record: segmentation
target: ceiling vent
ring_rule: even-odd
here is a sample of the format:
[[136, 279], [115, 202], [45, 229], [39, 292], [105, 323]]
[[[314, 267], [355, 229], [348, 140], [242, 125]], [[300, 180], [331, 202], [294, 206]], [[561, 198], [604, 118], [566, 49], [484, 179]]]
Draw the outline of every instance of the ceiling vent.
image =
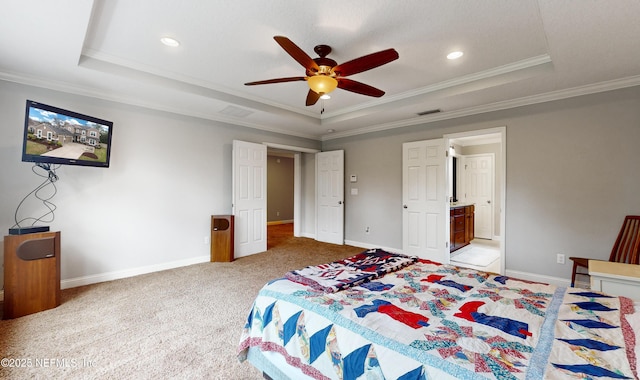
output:
[[441, 110], [439, 109], [435, 109], [431, 110], [420, 112], [417, 113], [418, 116], [422, 116], [432, 114], [441, 112]]
[[240, 118], [245, 117], [253, 113], [253, 112], [248, 110], [230, 105], [225, 108], [219, 112], [221, 114], [234, 117]]

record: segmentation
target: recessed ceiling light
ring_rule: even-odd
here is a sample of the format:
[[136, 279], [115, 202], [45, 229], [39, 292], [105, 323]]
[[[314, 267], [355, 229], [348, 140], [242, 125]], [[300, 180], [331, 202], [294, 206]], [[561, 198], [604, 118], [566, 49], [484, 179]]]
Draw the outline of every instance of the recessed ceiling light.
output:
[[331, 99], [330, 95], [326, 94], [324, 94], [320, 96], [320, 99], [326, 100]]
[[172, 47], [176, 47], [180, 45], [180, 42], [174, 38], [170, 37], [162, 37], [160, 40], [164, 45]]
[[333, 133], [336, 131], [333, 129], [327, 129], [327, 133]]
[[461, 51], [455, 51], [453, 52], [452, 52], [447, 55], [447, 59], [454, 60], [459, 58], [463, 56], [464, 53]]

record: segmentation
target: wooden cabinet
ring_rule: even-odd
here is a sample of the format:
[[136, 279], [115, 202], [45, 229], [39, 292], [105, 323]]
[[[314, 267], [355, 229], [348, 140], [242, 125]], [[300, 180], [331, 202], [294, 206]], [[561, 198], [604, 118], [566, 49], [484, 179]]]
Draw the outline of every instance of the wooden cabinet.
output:
[[474, 205], [468, 205], [464, 206], [455, 206], [450, 208], [450, 253], [469, 244], [474, 238]]
[[469, 244], [474, 238], [474, 220], [475, 222], [474, 215], [474, 205], [470, 205], [465, 207], [465, 241]]
[[9, 235], [4, 237], [4, 291], [3, 314], [4, 319], [11, 319], [57, 307], [61, 302], [60, 277], [60, 232], [44, 232], [19, 235]]

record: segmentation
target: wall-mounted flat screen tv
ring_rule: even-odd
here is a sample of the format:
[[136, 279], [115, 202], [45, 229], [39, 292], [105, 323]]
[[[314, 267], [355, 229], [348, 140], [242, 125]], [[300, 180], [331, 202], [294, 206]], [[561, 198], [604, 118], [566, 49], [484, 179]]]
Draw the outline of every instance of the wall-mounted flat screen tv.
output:
[[22, 161], [49, 164], [62, 164], [101, 167], [109, 167], [112, 131], [113, 123], [105, 120], [29, 100], [27, 101], [24, 127]]

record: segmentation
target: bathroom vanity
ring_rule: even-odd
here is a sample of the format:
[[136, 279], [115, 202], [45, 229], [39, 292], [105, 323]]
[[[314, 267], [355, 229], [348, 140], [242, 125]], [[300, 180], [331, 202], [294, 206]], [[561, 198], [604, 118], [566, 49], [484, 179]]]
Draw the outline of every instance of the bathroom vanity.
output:
[[469, 244], [474, 238], [474, 204], [452, 204], [450, 207], [450, 252], [453, 252]]

